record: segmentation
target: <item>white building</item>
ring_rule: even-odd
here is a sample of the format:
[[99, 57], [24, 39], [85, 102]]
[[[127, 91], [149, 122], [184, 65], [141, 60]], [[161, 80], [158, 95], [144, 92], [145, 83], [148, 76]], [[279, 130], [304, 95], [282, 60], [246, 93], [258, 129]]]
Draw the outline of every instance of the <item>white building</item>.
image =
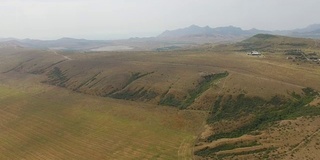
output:
[[257, 51], [251, 51], [251, 55], [256, 56], [261, 55], [261, 53]]

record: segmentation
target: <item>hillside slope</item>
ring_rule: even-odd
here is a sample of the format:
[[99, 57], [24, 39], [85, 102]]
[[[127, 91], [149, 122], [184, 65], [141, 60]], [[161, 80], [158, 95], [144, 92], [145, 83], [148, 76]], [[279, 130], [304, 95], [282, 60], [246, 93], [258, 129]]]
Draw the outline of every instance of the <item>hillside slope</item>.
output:
[[[233, 157], [256, 158], [262, 158], [266, 155], [277, 159], [277, 152], [281, 153], [280, 158], [284, 158], [295, 149], [294, 145], [302, 143], [304, 137], [318, 134], [317, 117], [320, 113], [319, 107], [320, 73], [319, 64], [306, 60], [290, 60], [285, 58], [294, 50], [306, 54], [312, 53], [312, 56], [318, 56], [320, 51], [317, 40], [292, 38], [288, 37], [260, 34], [236, 44], [213, 47], [205, 46], [188, 50], [157, 52], [90, 52], [86, 53], [43, 51], [21, 48], [0, 48], [1, 58], [7, 60], [0, 63], [1, 72], [5, 75], [16, 74], [29, 74], [42, 77], [42, 83], [62, 87], [72, 91], [98, 96], [133, 101], [150, 105], [169, 106], [176, 109], [182, 109], [190, 111], [200, 110], [201, 113], [207, 113], [205, 125], [199, 125], [203, 129], [197, 129], [199, 136], [195, 144], [194, 152], [197, 159], [216, 158], [222, 158], [229, 159]], [[284, 123], [288, 120], [300, 124], [302, 130], [307, 130], [302, 133], [295, 133], [293, 128], [288, 130], [297, 141], [289, 141], [281, 144], [278, 139], [283, 140], [284, 136], [278, 136], [279, 132], [273, 132], [273, 128], [282, 129]], [[254, 50], [262, 51], [262, 56], [255, 56], [247, 55], [247, 51]], [[307, 122], [313, 123], [311, 128], [303, 128]], [[317, 139], [312, 138], [312, 142], [317, 143]], [[294, 127], [288, 124], [288, 128]]]
[[278, 36], [266, 34], [259, 34], [241, 42], [237, 43], [236, 47], [243, 47], [240, 49], [245, 50], [250, 50], [271, 51], [275, 51], [293, 49], [316, 49], [316, 50], [320, 49], [320, 41], [318, 40], [300, 38], [296, 38], [283, 36]]

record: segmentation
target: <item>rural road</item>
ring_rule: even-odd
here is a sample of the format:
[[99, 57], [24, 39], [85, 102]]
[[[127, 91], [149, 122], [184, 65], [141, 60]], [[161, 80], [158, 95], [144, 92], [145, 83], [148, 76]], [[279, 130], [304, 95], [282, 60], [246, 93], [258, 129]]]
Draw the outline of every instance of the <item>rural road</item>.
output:
[[72, 60], [70, 57], [60, 54], [53, 50], [51, 50], [54, 54], [62, 56], [64, 59], [68, 60]]

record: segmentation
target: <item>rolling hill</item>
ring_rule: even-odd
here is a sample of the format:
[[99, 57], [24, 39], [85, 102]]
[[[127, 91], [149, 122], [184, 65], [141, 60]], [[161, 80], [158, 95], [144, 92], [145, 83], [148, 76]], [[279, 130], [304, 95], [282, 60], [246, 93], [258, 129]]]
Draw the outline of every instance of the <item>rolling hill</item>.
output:
[[318, 50], [319, 48], [320, 41], [319, 40], [300, 38], [296, 38], [284, 36], [277, 36], [266, 34], [258, 34], [248, 39], [243, 41], [236, 44], [235, 45], [242, 48], [244, 50], [256, 50], [273, 52], [278, 51], [282, 51], [290, 49], [290, 50], [297, 49], [313, 49]]
[[[170, 51], [92, 52], [71, 52], [9, 47], [0, 48], [0, 58], [4, 60], [0, 64], [1, 111], [5, 116], [0, 117], [1, 129], [6, 129], [0, 136], [6, 142], [0, 144], [2, 158], [6, 159], [27, 157], [27, 159], [43, 158], [62, 159], [79, 158], [78, 155], [95, 159], [131, 159], [130, 155], [138, 159], [218, 159], [301, 159], [318, 156], [320, 108], [319, 97], [320, 64], [304, 58], [287, 59], [288, 56], [320, 56], [320, 49], [317, 40], [263, 34], [259, 34], [235, 44], [212, 46], [204, 45], [190, 49]], [[251, 50], [262, 52], [261, 56], [246, 55]], [[29, 148], [27, 144], [33, 144], [34, 148]]]

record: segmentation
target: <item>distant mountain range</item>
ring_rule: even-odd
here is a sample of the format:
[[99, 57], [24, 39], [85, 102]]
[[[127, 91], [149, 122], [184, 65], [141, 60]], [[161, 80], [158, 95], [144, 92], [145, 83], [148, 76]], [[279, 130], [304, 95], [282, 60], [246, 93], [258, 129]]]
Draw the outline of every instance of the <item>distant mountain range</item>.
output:
[[227, 43], [240, 41], [248, 38], [254, 35], [259, 34], [269, 34], [289, 36], [294, 37], [311, 38], [320, 39], [320, 24], [314, 24], [307, 27], [299, 29], [289, 30], [268, 31], [256, 29], [244, 30], [241, 28], [232, 26], [212, 28], [208, 26], [202, 27], [196, 25], [192, 25], [188, 27], [174, 30], [168, 30], [155, 37], [145, 38], [132, 38], [125, 40], [92, 40], [68, 38], [63, 38], [55, 40], [43, 40], [23, 39], [23, 40], [12, 38], [6, 38], [0, 39], [0, 47], [8, 46], [23, 47], [27, 47], [45, 49], [68, 50], [92, 50], [103, 47], [118, 46], [126, 46], [134, 48], [140, 50], [147, 50], [158, 49], [164, 47], [174, 47], [174, 48], [187, 45], [194, 45], [208, 43]]
[[313, 38], [320, 38], [320, 24], [314, 24], [305, 28], [292, 30], [284, 30], [272, 31], [253, 29], [248, 30], [244, 30], [238, 27], [231, 26], [223, 27], [212, 28], [208, 26], [203, 27], [195, 26], [197, 25], [192, 25], [186, 28], [183, 28], [169, 31], [169, 30], [166, 31], [159, 35], [158, 38], [166, 38], [170, 39], [171, 38], [202, 37], [240, 37], [238, 36], [245, 37], [249, 37], [258, 34], [272, 34], [290, 36], [294, 37]]
[[242, 30], [241, 28], [232, 26], [222, 27], [212, 28], [208, 26], [204, 27], [200, 27], [195, 25], [191, 25], [190, 27], [179, 29], [174, 30], [170, 31], [168, 30], [164, 32], [157, 37], [161, 38], [165, 38], [180, 37], [197, 37], [224, 36], [243, 36], [252, 35], [260, 33], [271, 33], [270, 31], [266, 31], [254, 29], [248, 30]]

